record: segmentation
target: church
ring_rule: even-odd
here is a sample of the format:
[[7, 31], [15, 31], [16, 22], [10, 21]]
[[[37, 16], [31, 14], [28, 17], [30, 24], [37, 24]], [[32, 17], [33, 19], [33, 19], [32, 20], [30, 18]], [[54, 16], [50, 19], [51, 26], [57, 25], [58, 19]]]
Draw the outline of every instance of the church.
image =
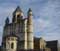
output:
[[33, 14], [31, 9], [30, 7], [27, 13], [27, 18], [24, 18], [24, 16], [23, 12], [19, 6], [17, 6], [17, 7], [13, 13], [12, 14], [12, 21], [13, 22], [9, 23], [10, 22], [8, 17], [7, 19], [6, 17], [5, 24], [3, 31], [2, 44], [2, 48], [1, 46], [2, 50], [3, 51], [24, 51], [22, 50], [27, 51], [34, 51], [32, 50], [39, 51], [51, 51], [51, 49], [50, 48], [45, 45], [47, 45], [46, 41], [42, 38], [40, 38], [34, 37], [33, 30]]

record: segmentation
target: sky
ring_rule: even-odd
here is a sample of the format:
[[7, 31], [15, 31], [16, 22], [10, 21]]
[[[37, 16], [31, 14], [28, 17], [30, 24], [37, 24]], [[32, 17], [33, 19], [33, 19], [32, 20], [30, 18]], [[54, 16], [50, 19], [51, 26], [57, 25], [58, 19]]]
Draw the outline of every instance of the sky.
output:
[[5, 20], [8, 16], [10, 20], [11, 23], [12, 18], [12, 14], [14, 10], [15, 10], [17, 6], [21, 6], [20, 7], [23, 11], [25, 17], [27, 17], [27, 12], [29, 8], [31, 8], [33, 13], [33, 22], [34, 32], [34, 36], [38, 37], [42, 37], [47, 41], [55, 40], [59, 40], [60, 42], [60, 0], [0, 0], [0, 44], [1, 44], [3, 32], [3, 28], [5, 23]]

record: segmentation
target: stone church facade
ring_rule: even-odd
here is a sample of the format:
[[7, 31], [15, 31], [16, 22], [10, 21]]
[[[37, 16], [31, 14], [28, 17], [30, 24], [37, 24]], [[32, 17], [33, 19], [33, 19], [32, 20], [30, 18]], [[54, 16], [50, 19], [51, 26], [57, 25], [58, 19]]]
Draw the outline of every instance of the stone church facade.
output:
[[3, 32], [2, 43], [2, 51], [20, 51], [22, 49], [27, 50], [31, 50], [36, 49], [37, 50], [38, 49], [42, 51], [51, 51], [51, 49], [46, 47], [46, 43], [44, 39], [40, 38], [37, 38], [33, 36], [33, 19], [32, 21], [33, 17], [33, 14], [31, 9], [30, 7], [27, 13], [27, 18], [24, 18], [23, 12], [19, 6], [18, 6], [15, 11], [14, 11], [12, 15], [13, 15], [12, 18], [13, 16], [12, 21], [12, 23], [9, 23], [9, 18], [6, 18], [5, 24]]

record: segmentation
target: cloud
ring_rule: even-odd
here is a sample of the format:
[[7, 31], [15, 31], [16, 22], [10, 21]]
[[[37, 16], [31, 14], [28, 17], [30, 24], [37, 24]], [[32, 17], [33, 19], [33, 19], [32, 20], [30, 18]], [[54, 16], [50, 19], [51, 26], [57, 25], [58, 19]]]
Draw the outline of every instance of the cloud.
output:
[[[42, 36], [42, 38], [43, 36], [45, 40], [59, 40], [60, 38], [59, 39], [60, 33], [60, 22], [59, 24], [60, 20], [60, 1], [58, 0], [56, 0], [52, 1], [54, 0], [49, 0], [46, 4], [46, 2], [40, 7], [37, 3], [37, 7], [35, 5], [34, 8], [36, 9], [32, 10], [34, 11], [34, 19], [35, 19], [34, 23], [35, 27], [34, 25], [34, 32], [35, 30], [34, 34], [38, 37]], [[44, 4], [45, 4], [45, 5], [44, 6]], [[38, 7], [39, 7], [39, 8], [38, 9]], [[35, 8], [35, 7], [36, 7], [36, 8]]]

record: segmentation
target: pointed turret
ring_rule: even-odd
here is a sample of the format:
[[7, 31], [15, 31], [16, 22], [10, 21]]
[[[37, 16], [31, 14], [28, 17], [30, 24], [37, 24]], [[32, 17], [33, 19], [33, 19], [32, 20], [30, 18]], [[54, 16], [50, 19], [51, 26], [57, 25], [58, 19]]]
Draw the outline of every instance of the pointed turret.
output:
[[15, 12], [22, 12], [21, 8], [20, 8], [18, 5], [16, 9], [13, 13], [13, 15], [17, 13]]
[[28, 11], [28, 16], [32, 16], [32, 9], [30, 7]]
[[28, 41], [27, 45], [28, 49], [33, 49], [33, 45], [34, 47], [33, 42], [33, 23], [32, 19], [33, 15], [32, 17], [32, 12], [31, 8], [30, 7], [28, 11], [27, 15], [28, 13], [27, 25], [27, 41]]
[[9, 23], [9, 18], [7, 17], [5, 21], [5, 25], [8, 25]]
[[18, 5], [16, 9], [13, 13], [13, 17], [12, 22], [14, 22], [15, 23], [20, 21], [23, 17], [23, 13], [20, 7]]
[[30, 7], [27, 14], [28, 14], [28, 24], [32, 24], [32, 20], [33, 16], [32, 15], [32, 11]]

